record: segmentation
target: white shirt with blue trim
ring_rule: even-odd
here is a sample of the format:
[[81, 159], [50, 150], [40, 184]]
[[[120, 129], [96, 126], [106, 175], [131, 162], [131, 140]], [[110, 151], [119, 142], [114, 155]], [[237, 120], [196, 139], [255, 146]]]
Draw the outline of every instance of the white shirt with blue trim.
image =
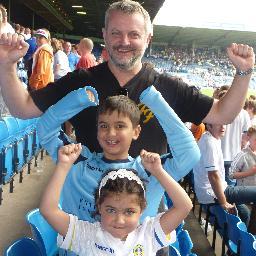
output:
[[65, 237], [58, 235], [58, 246], [66, 250], [70, 250], [81, 256], [105, 256], [109, 255], [116, 256], [155, 256], [157, 251], [162, 248], [167, 246], [176, 241], [176, 233], [174, 229], [169, 235], [165, 235], [160, 224], [160, 218], [163, 212], [155, 217], [148, 217], [132, 232], [128, 235], [125, 241], [119, 239], [114, 237], [109, 233], [105, 231], [101, 228], [100, 222], [96, 222], [92, 223], [85, 221], [78, 220], [76, 216], [70, 214], [70, 222], [68, 231]]

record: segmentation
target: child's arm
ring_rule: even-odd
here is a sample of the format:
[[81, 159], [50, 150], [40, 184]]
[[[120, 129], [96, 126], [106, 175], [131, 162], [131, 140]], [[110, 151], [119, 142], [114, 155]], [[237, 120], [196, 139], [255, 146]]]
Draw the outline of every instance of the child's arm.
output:
[[90, 86], [86, 86], [86, 87], [73, 91], [68, 94], [54, 105], [49, 108], [39, 119], [37, 125], [37, 129], [40, 143], [48, 152], [55, 161], [57, 160], [57, 154], [59, 147], [63, 146], [63, 141], [59, 137], [61, 129], [61, 124], [68, 120], [75, 115], [84, 109], [91, 106], [96, 106], [98, 103], [98, 99], [96, 90]]
[[167, 154], [166, 156], [162, 157], [162, 163], [166, 171], [177, 181], [186, 175], [200, 159], [200, 151], [194, 138], [192, 134], [189, 130], [183, 123], [177, 115], [164, 99], [161, 94], [153, 87], [155, 86], [151, 86], [143, 91], [140, 97], [141, 102], [147, 105], [154, 114], [158, 120], [164, 131], [166, 135], [167, 139], [171, 152], [171, 154]]
[[238, 153], [232, 162], [230, 168], [229, 173], [229, 177], [233, 179], [240, 179], [245, 178], [250, 176], [254, 176], [256, 173], [256, 165], [252, 165], [249, 169], [245, 170], [241, 170], [243, 169], [243, 166], [246, 160], [245, 159], [245, 154], [242, 150], [240, 153]]
[[256, 167], [255, 165], [250, 168], [244, 171], [242, 171], [238, 170], [238, 169], [233, 172], [234, 173], [230, 175], [230, 178], [235, 179], [240, 179], [245, 178], [250, 176], [254, 176], [256, 173]]
[[159, 155], [155, 153], [148, 152], [143, 149], [140, 154], [144, 168], [148, 170], [158, 180], [165, 190], [171, 199], [173, 203], [173, 207], [171, 208], [162, 215], [160, 219], [160, 224], [165, 234], [170, 234], [186, 217], [189, 213], [192, 207], [192, 203], [189, 197], [182, 187], [164, 170], [161, 164], [161, 160]]
[[69, 224], [69, 215], [63, 211], [58, 208], [58, 205], [62, 188], [66, 177], [73, 164], [80, 154], [82, 149], [81, 144], [70, 144], [60, 148], [58, 154], [58, 161], [56, 167], [50, 180], [43, 194], [40, 204], [40, 211], [47, 221], [57, 232], [63, 236], [65, 236], [68, 230]]

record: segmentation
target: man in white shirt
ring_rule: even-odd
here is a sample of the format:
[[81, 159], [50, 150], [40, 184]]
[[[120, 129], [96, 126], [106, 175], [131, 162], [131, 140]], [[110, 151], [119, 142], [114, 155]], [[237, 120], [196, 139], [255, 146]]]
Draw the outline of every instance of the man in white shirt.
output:
[[229, 186], [225, 180], [225, 173], [223, 157], [221, 149], [221, 137], [223, 137], [225, 132], [225, 126], [216, 124], [206, 124], [207, 131], [204, 133], [198, 142], [201, 154], [200, 160], [193, 169], [194, 175], [194, 182], [195, 190], [199, 203], [204, 204], [218, 203], [221, 207], [229, 212], [234, 213], [236, 212], [235, 207], [236, 206], [240, 217], [246, 224], [252, 232], [251, 226], [252, 227], [256, 225], [250, 219], [250, 212], [248, 208], [245, 204], [253, 203], [252, 214], [254, 216], [256, 200], [256, 186]]

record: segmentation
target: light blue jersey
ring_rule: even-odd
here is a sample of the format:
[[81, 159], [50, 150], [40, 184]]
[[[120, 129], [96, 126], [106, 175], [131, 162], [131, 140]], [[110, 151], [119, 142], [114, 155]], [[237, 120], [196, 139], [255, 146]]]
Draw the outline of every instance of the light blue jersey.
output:
[[[78, 216], [78, 219], [90, 221], [95, 221], [91, 215], [95, 210], [94, 193], [103, 174], [110, 169], [129, 168], [135, 169], [140, 177], [147, 181], [146, 194], [147, 206], [143, 214], [141, 221], [147, 216], [156, 216], [161, 199], [165, 191], [154, 176], [149, 176], [142, 165], [140, 156], [135, 158], [127, 157], [129, 159], [112, 161], [105, 159], [102, 153], [93, 153], [85, 146], [83, 146], [82, 152], [78, 160], [73, 166], [66, 179], [62, 192], [62, 207], [65, 212]], [[167, 138], [171, 153], [162, 156], [162, 160], [163, 168], [177, 181], [186, 175], [193, 167], [200, 157], [200, 152], [192, 134], [175, 113], [172, 109], [165, 101], [160, 93], [152, 86], [143, 91], [140, 97], [140, 101], [149, 107], [157, 118], [163, 129]], [[60, 146], [64, 145], [67, 141], [67, 137], [61, 133], [61, 124], [68, 120], [79, 112], [88, 107], [95, 107], [97, 104], [90, 101], [85, 90], [92, 90], [98, 102], [96, 90], [88, 86], [71, 92], [54, 105], [49, 108], [42, 116], [38, 122], [37, 127], [40, 143], [57, 162], [57, 153]], [[154, 130], [151, 135], [154, 136]]]

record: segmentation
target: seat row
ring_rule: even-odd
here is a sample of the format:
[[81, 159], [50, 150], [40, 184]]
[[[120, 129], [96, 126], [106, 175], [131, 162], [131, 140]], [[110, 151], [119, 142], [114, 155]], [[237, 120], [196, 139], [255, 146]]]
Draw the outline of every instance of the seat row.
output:
[[231, 214], [225, 211], [220, 205], [216, 204], [207, 206], [206, 224], [205, 230], [207, 230], [208, 221], [209, 222], [213, 223], [214, 227], [213, 234], [212, 247], [215, 248], [216, 231], [218, 232], [222, 239], [222, 247], [221, 256], [225, 255], [225, 247], [228, 247], [228, 252], [233, 255], [242, 256], [256, 256], [256, 238], [252, 234], [248, 232], [245, 223], [241, 221], [241, 220], [237, 215]]
[[[209, 223], [213, 225], [214, 229], [213, 230], [212, 247], [215, 251], [216, 239], [216, 235], [218, 231], [218, 233], [222, 239], [221, 250], [221, 254], [222, 256], [226, 255], [226, 249], [231, 255], [246, 256], [256, 256], [256, 238], [252, 234], [248, 232], [245, 224], [241, 220], [237, 215], [230, 214], [223, 209], [220, 205], [216, 204], [212, 204], [204, 205], [200, 204], [198, 218], [198, 222], [201, 223], [202, 218], [202, 212], [205, 211], [206, 213], [206, 220], [204, 228], [204, 232], [207, 237], [208, 233], [208, 227]], [[193, 174], [189, 173], [185, 179], [185, 186], [186, 190], [189, 195], [193, 194], [193, 211], [195, 214], [196, 197], [193, 186]]]
[[41, 149], [38, 140], [36, 129], [36, 125], [37, 119], [33, 119], [23, 120], [10, 116], [5, 116], [0, 119], [0, 204], [2, 203], [3, 197], [2, 195], [3, 191], [3, 185], [10, 183], [10, 191], [12, 194], [14, 187], [13, 183], [15, 174], [19, 174], [19, 182], [22, 182], [23, 176], [23, 171], [25, 166], [29, 167], [28, 168], [28, 173], [30, 173], [31, 163], [33, 158], [37, 157], [37, 156]]

